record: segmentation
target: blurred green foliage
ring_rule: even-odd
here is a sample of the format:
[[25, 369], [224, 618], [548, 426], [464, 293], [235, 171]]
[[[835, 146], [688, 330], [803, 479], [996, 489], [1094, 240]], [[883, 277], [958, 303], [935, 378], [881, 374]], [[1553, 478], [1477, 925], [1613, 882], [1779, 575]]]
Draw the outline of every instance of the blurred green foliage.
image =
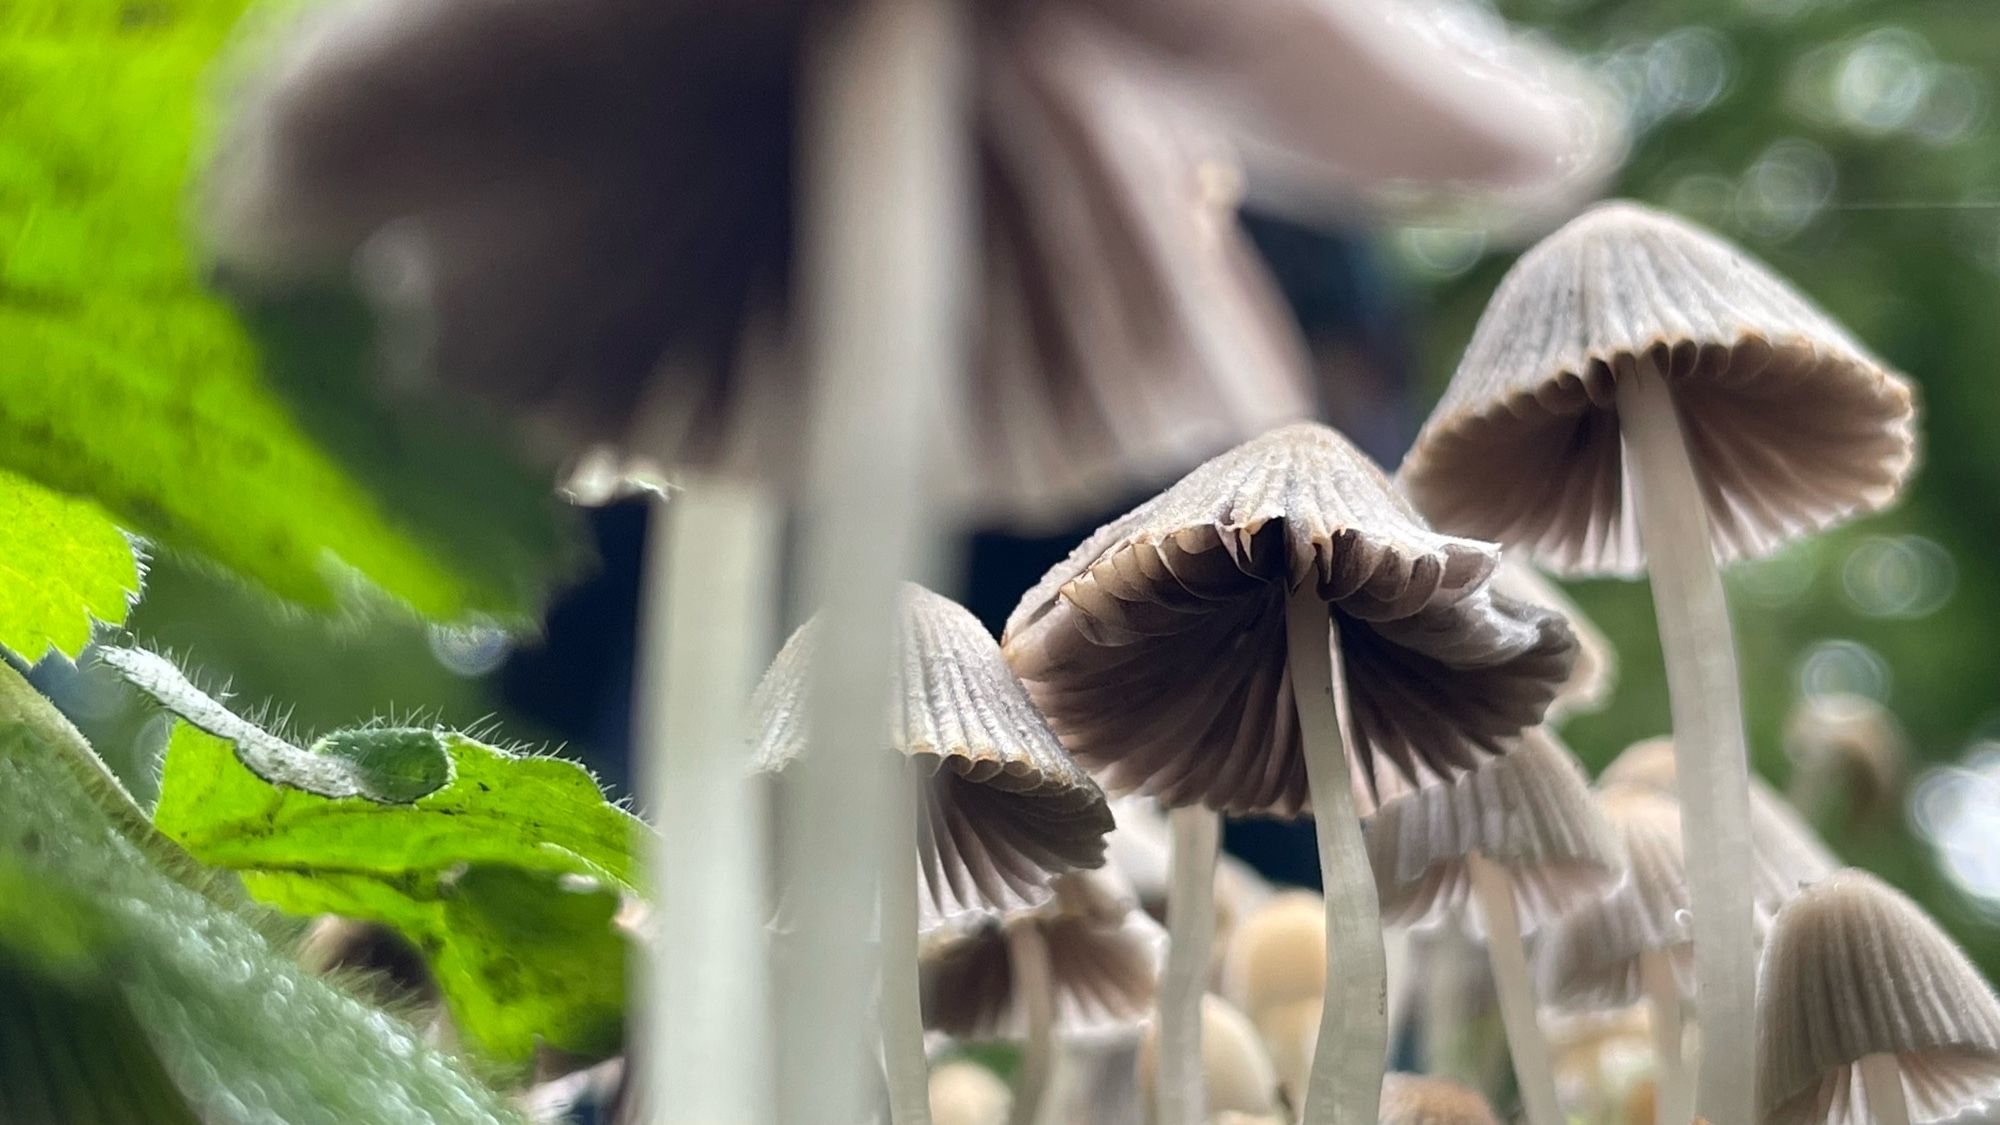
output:
[[[1982, 737], [2000, 737], [2000, 490], [2000, 392], [1990, 373], [2000, 349], [2000, 131], [1994, 61], [2000, 58], [2000, 22], [1981, 0], [1697, 0], [1667, 5], [1630, 0], [1505, 0], [1504, 12], [1586, 57], [1626, 95], [1637, 139], [1615, 192], [1668, 208], [1729, 236], [1792, 280], [1922, 388], [1924, 457], [1915, 483], [1898, 509], [1732, 570], [1730, 580], [1753, 751], [1764, 773], [1781, 780], [1789, 768], [1781, 748], [1785, 719], [1807, 686], [1858, 688], [1883, 699], [1907, 727], [1916, 756], [1905, 777], [1957, 760]], [[1422, 367], [1433, 394], [1443, 387], [1490, 291], [1516, 254], [1458, 230], [1411, 230], [1398, 234], [1398, 247], [1417, 284]], [[1598, 767], [1631, 741], [1667, 730], [1667, 698], [1650, 602], [1642, 584], [1586, 582], [1572, 591], [1615, 641], [1624, 660], [1620, 689], [1609, 711], [1573, 720], [1567, 731], [1580, 755]], [[1843, 858], [1882, 873], [1926, 903], [1992, 974], [2000, 971], [2000, 902], [1984, 905], [1952, 884], [1910, 823], [1828, 832]]]

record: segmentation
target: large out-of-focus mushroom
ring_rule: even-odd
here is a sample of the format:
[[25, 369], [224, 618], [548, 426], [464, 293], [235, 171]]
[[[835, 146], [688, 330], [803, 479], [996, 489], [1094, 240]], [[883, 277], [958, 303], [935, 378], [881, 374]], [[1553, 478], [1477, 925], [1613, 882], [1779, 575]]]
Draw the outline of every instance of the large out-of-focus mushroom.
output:
[[[1200, 1015], [1203, 1033], [1198, 1040], [1202, 1050], [1197, 1064], [1202, 1068], [1209, 1106], [1203, 1120], [1231, 1112], [1260, 1117], [1278, 1112], [1278, 1082], [1273, 1066], [1248, 1019], [1224, 999], [1211, 994], [1202, 997]], [[1162, 1087], [1158, 1075], [1165, 1062], [1162, 1056], [1159, 1027], [1150, 1024], [1137, 1055], [1137, 1066], [1148, 1125], [1168, 1125], [1155, 1098]]]
[[[1100, 865], [1112, 818], [1103, 793], [1064, 751], [1005, 664], [990, 633], [965, 609], [919, 586], [904, 586], [899, 662], [883, 729], [884, 767], [901, 770], [911, 819], [899, 869], [886, 872], [880, 891], [884, 971], [882, 1017], [891, 1099], [901, 1123], [913, 1100], [921, 1113], [926, 1095], [917, 942], [921, 917], [936, 921], [1045, 903], [1056, 874]], [[759, 685], [752, 705], [758, 719], [754, 765], [784, 784], [786, 772], [813, 749], [805, 717], [816, 648], [826, 642], [811, 620], [788, 641]], [[780, 887], [780, 903], [798, 888]], [[779, 847], [788, 847], [780, 824]]]
[[[1572, 664], [1575, 642], [1560, 617], [1495, 594], [1486, 585], [1498, 557], [1490, 546], [1432, 532], [1367, 458], [1326, 426], [1300, 425], [1277, 430], [1212, 460], [1163, 493], [1096, 532], [1028, 592], [1007, 623], [1005, 652], [1068, 749], [1117, 790], [1145, 792], [1212, 824], [1220, 811], [1297, 814], [1311, 798], [1318, 828], [1335, 993], [1328, 1000], [1306, 1111], [1308, 1121], [1372, 1117], [1386, 1048], [1382, 943], [1373, 881], [1360, 840], [1354, 790], [1395, 769], [1411, 784], [1469, 767], [1538, 722]], [[1190, 996], [1200, 994], [1192, 956], [1183, 964], [1171, 949], [1161, 1003], [1167, 1034], [1192, 1020]], [[1212, 922], [1169, 917], [1174, 944], [1206, 943]], [[1169, 1075], [1194, 1075], [1188, 1040], [1168, 1038]], [[1199, 1092], [1176, 1091], [1166, 1104], [1173, 1111]]]
[[1910, 753], [1907, 736], [1895, 715], [1875, 699], [1845, 692], [1808, 696], [1795, 705], [1785, 724], [1784, 746], [1792, 767], [1787, 793], [1794, 806], [1821, 824], [1831, 815], [1845, 828], [1876, 828], [1897, 817]]
[[1704, 1061], [1699, 1108], [1715, 1120], [1748, 1121], [1751, 1113], [1751, 1028], [1756, 966], [1749, 867], [1735, 860], [1748, 848], [1747, 762], [1735, 651], [1716, 561], [1753, 555], [1893, 500], [1914, 462], [1912, 388], [1782, 280], [1715, 236], [1665, 214], [1615, 202], [1576, 219], [1523, 256], [1497, 287], [1450, 386], [1403, 464], [1402, 479], [1421, 508], [1443, 528], [1517, 545], [1557, 571], [1631, 573], [1648, 566], [1667, 664], [1696, 909]]

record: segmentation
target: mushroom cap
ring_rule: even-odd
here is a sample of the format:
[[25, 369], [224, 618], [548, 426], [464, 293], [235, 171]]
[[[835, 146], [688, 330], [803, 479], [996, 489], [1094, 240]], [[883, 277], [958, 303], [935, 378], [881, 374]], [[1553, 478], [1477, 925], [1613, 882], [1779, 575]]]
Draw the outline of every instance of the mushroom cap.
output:
[[1795, 793], [1806, 792], [1801, 804], [1811, 809], [1810, 793], [1845, 792], [1849, 822], [1883, 821], [1895, 816], [1909, 755], [1908, 739], [1896, 717], [1878, 701], [1853, 693], [1832, 693], [1802, 698], [1788, 718], [1784, 735], [1785, 750], [1793, 764]]
[[1870, 1121], [1855, 1064], [1865, 1055], [1894, 1055], [1914, 1122], [1938, 1122], [2000, 1099], [2000, 1002], [1960, 948], [1918, 907], [1890, 885], [1861, 871], [1844, 870], [1805, 890], [1778, 915], [1763, 955], [1758, 1010], [1759, 1105], [1765, 1122], [1778, 1125], [1830, 1122], [1857, 1125]]
[[1325, 899], [1311, 891], [1288, 891], [1278, 894], [1241, 921], [1231, 936], [1224, 960], [1223, 995], [1256, 1021], [1270, 1008], [1306, 1000], [1319, 1001], [1326, 991], [1326, 946]]
[[[1201, 1049], [1209, 1112], [1212, 1116], [1228, 1112], [1262, 1115], [1278, 1110], [1278, 1080], [1273, 1065], [1249, 1019], [1220, 997], [1207, 993], [1201, 1001]], [[1149, 1023], [1136, 1058], [1141, 1089], [1148, 1108], [1147, 1120], [1154, 1120], [1153, 1101], [1157, 1091], [1158, 1045], [1158, 1023]]]
[[1058, 877], [1052, 902], [1002, 918], [990, 915], [934, 931], [922, 949], [920, 970], [926, 1026], [960, 1039], [1019, 1038], [1026, 1034], [1026, 999], [1016, 994], [1007, 930], [1011, 927], [1034, 926], [1047, 946], [1055, 999], [1055, 1029], [1068, 1036], [1099, 1036], [1134, 1030], [1152, 1008], [1165, 944], [1164, 931], [1139, 908], [1130, 891], [1104, 872], [1075, 872]]
[[1657, 211], [1620, 201], [1593, 208], [1528, 251], [1502, 280], [1477, 327], [1456, 374], [1404, 463], [1400, 477], [1419, 507], [1441, 527], [1519, 547], [1556, 573], [1636, 573], [1644, 564], [1617, 425], [1615, 384], [1648, 359], [1666, 376], [1680, 410], [1697, 479], [1707, 501], [1715, 549], [1724, 560], [1761, 555], [1801, 535], [1890, 503], [1913, 467], [1913, 389], [1786, 283], [1717, 236]]
[[1560, 1008], [1619, 1008], [1635, 1003], [1643, 996], [1640, 958], [1647, 953], [1667, 953], [1684, 997], [1693, 995], [1690, 901], [1681, 842], [1678, 808], [1670, 798], [1647, 790], [1620, 787], [1598, 792], [1599, 807], [1617, 835], [1627, 860], [1625, 876], [1608, 895], [1575, 909], [1544, 927], [1535, 949], [1538, 991], [1543, 1003]]
[[1273, 1063], [1281, 1088], [1289, 1104], [1296, 1107], [1304, 1105], [1324, 1008], [1322, 995], [1316, 994], [1310, 997], [1268, 1007], [1252, 1014], [1251, 1018]]
[[1004, 1125], [1008, 1122], [1012, 1106], [1012, 1093], [1007, 1084], [986, 1067], [963, 1060], [942, 1063], [931, 1071], [928, 1081], [930, 1106], [934, 1125]]
[[1443, 777], [1503, 748], [1521, 730], [1539, 721], [1574, 660], [1574, 639], [1560, 616], [1490, 592], [1485, 582], [1497, 560], [1493, 547], [1431, 531], [1368, 458], [1325, 425], [1301, 424], [1273, 431], [1209, 461], [1156, 497], [1097, 531], [1027, 593], [1008, 621], [1006, 655], [1068, 749], [1116, 790], [1146, 792], [1168, 805], [1204, 804], [1224, 812], [1296, 814], [1308, 803], [1305, 770], [1287, 665], [1284, 601], [1309, 582], [1337, 618], [1349, 697], [1351, 754], [1362, 776], [1375, 781], [1384, 756], [1414, 783], [1420, 768]]
[[1365, 837], [1385, 923], [1430, 927], [1456, 918], [1475, 934], [1483, 932], [1483, 922], [1467, 904], [1472, 890], [1467, 860], [1474, 852], [1506, 868], [1512, 881], [1521, 929], [1526, 934], [1612, 888], [1622, 872], [1623, 859], [1616, 833], [1596, 804], [1580, 764], [1546, 727], [1532, 729], [1513, 750], [1441, 785], [1428, 786], [1387, 799], [1366, 822]]
[[1380, 1113], [1380, 1125], [1500, 1125], [1500, 1119], [1482, 1095], [1464, 1086], [1439, 1078], [1403, 1073], [1389, 1073], [1384, 1076]]
[[[1048, 882], [1056, 873], [1101, 865], [1112, 816], [1103, 793], [1061, 746], [1002, 659], [997, 645], [978, 620], [958, 604], [914, 584], [904, 585], [900, 658], [893, 676], [885, 734], [888, 747], [909, 758], [911, 767], [927, 778], [920, 821], [921, 906], [931, 921], [969, 912], [1023, 908], [1049, 898]], [[755, 769], [780, 775], [806, 748], [809, 678], [818, 633], [818, 619], [806, 622], [787, 642], [753, 693]]]
[[1600, 711], [1609, 701], [1617, 680], [1618, 656], [1607, 635], [1584, 615], [1580, 607], [1560, 588], [1513, 552], [1505, 553], [1492, 579], [1493, 589], [1517, 600], [1556, 611], [1566, 619], [1578, 643], [1578, 655], [1570, 676], [1550, 705], [1546, 721], [1554, 723], [1573, 714]]
[[[1760, 777], [1749, 778], [1750, 837], [1754, 869], [1752, 894], [1760, 930], [1802, 887], [1831, 875], [1840, 864], [1803, 818]], [[1677, 769], [1672, 738], [1661, 737], [1641, 741], [1627, 748], [1605, 769], [1600, 782], [1607, 788], [1630, 786], [1649, 789], [1672, 798], [1676, 791]]]

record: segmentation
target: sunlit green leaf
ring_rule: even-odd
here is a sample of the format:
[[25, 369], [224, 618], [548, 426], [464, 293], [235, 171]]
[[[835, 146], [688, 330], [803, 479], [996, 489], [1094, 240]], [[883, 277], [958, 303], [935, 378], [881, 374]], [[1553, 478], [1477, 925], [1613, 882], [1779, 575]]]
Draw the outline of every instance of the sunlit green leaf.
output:
[[38, 659], [51, 648], [73, 658], [90, 639], [92, 618], [111, 624], [121, 623], [140, 585], [140, 571], [130, 540], [92, 503], [58, 494], [0, 470], [0, 646], [30, 661]]

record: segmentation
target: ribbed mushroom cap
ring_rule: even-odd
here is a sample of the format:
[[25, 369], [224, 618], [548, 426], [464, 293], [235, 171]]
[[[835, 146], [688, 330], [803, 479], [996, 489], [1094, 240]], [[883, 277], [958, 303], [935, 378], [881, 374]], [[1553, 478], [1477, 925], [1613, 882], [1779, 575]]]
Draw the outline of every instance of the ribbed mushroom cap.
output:
[[[970, 911], [1019, 908], [1045, 901], [1053, 874], [1101, 865], [1111, 816], [1104, 794], [1062, 748], [1002, 659], [997, 645], [977, 619], [956, 603], [915, 585], [906, 583], [902, 600], [901, 654], [894, 676], [885, 733], [887, 747], [909, 757], [912, 767], [928, 777], [920, 827], [921, 905], [932, 921]], [[806, 749], [809, 677], [818, 631], [817, 618], [792, 635], [758, 686], [751, 703], [757, 720], [753, 766], [761, 772], [780, 773]]]
[[1418, 789], [1385, 801], [1366, 823], [1365, 836], [1385, 923], [1428, 926], [1456, 919], [1478, 934], [1484, 925], [1467, 905], [1471, 883], [1466, 857], [1476, 853], [1506, 868], [1512, 880], [1522, 932], [1529, 933], [1581, 903], [1598, 898], [1615, 884], [1624, 866], [1616, 834], [1599, 809], [1579, 763], [1547, 728], [1534, 728], [1515, 749], [1445, 783]]
[[1677, 808], [1670, 798], [1645, 790], [1623, 787], [1599, 792], [1599, 807], [1617, 835], [1626, 857], [1626, 875], [1607, 896], [1575, 909], [1544, 928], [1535, 950], [1539, 995], [1544, 1003], [1561, 1008], [1617, 1008], [1635, 1003], [1642, 997], [1641, 956], [1648, 953], [1667, 953], [1684, 996], [1693, 994], [1691, 914]]
[[[1751, 856], [1754, 865], [1752, 894], [1760, 929], [1806, 885], [1819, 881], [1839, 868], [1838, 861], [1796, 811], [1762, 779], [1752, 775], [1749, 792]], [[1640, 741], [1627, 748], [1605, 769], [1600, 782], [1605, 787], [1631, 786], [1646, 788], [1670, 797], [1676, 792], [1676, 764], [1672, 739], [1662, 737]]]
[[1380, 1125], [1500, 1125], [1500, 1119], [1481, 1095], [1461, 1085], [1439, 1078], [1404, 1073], [1390, 1073], [1384, 1076], [1380, 1113]]
[[1492, 579], [1493, 589], [1517, 600], [1553, 610], [1565, 617], [1578, 642], [1578, 655], [1570, 676], [1550, 705], [1546, 720], [1553, 723], [1572, 714], [1600, 711], [1609, 701], [1617, 680], [1618, 656], [1609, 639], [1556, 584], [1545, 577], [1514, 553], [1506, 553]]
[[1456, 374], [1402, 467], [1401, 478], [1420, 509], [1442, 527], [1520, 547], [1558, 573], [1636, 573], [1644, 563], [1619, 438], [1615, 385], [1647, 357], [1666, 375], [1681, 413], [1695, 471], [1707, 500], [1716, 550], [1724, 560], [1760, 555], [1803, 534], [1889, 503], [1912, 468], [1914, 450], [1912, 389], [1785, 282], [1719, 238], [1676, 218], [1626, 202], [1595, 207], [1527, 252], [1506, 275], [1484, 312]]
[[1108, 872], [1076, 872], [1057, 877], [1051, 902], [1001, 918], [989, 915], [932, 932], [921, 950], [922, 999], [926, 1026], [959, 1039], [1020, 1038], [1026, 1032], [1026, 998], [1017, 993], [1006, 931], [1011, 927], [1034, 926], [1047, 946], [1055, 1000], [1055, 1029], [1065, 1035], [1093, 1035], [1135, 1030], [1153, 1004], [1166, 935], [1138, 906], [1135, 897]]
[[[1277, 1111], [1278, 1080], [1273, 1066], [1248, 1018], [1221, 998], [1209, 993], [1201, 999], [1202, 1062], [1210, 1115], [1232, 1112], [1261, 1115]], [[1157, 1088], [1158, 1046], [1158, 1023], [1149, 1023], [1138, 1052], [1137, 1067], [1143, 1099], [1149, 1108], [1146, 1120], [1156, 1120], [1152, 1107]]]
[[1895, 1056], [1914, 1123], [1939, 1122], [2000, 1100], [2000, 1002], [1964, 954], [1912, 901], [1867, 873], [1847, 869], [1801, 893], [1777, 918], [1763, 956], [1758, 1011], [1759, 1106], [1768, 1125], [1864, 1125], [1872, 1120], [1854, 1063], [1871, 1053]]
[[1337, 617], [1352, 709], [1349, 733], [1357, 771], [1373, 779], [1385, 757], [1414, 782], [1420, 767], [1442, 776], [1468, 767], [1538, 721], [1573, 663], [1574, 640], [1559, 616], [1490, 592], [1485, 583], [1497, 559], [1492, 546], [1432, 532], [1367, 457], [1328, 427], [1306, 423], [1271, 432], [1206, 463], [1155, 498], [1096, 532], [1029, 591], [1008, 621], [1006, 656], [1069, 749], [1117, 791], [1145, 791], [1169, 805], [1203, 804], [1230, 813], [1296, 814], [1307, 804], [1306, 777], [1286, 660], [1285, 603], [1288, 592], [1310, 583]]
[[1277, 895], [1240, 922], [1231, 936], [1224, 960], [1223, 987], [1225, 996], [1255, 1021], [1269, 1008], [1306, 1000], [1318, 1001], [1325, 994], [1327, 945], [1324, 899], [1311, 891], [1288, 891]]

